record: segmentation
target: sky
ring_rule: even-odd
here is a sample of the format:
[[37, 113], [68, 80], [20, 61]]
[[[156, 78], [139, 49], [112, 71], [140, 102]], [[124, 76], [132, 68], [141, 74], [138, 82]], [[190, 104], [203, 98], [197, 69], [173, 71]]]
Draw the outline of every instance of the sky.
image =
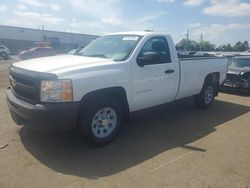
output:
[[44, 27], [44, 29], [51, 30], [100, 35], [111, 32], [129, 31], [150, 30], [167, 33], [171, 34], [176, 43], [184, 37], [188, 29], [190, 33], [189, 38], [193, 40], [199, 40], [202, 33], [204, 39], [216, 44], [216, 45], [248, 40], [250, 44], [250, 0], [72, 0], [68, 1], [56, 0], [0, 0], [0, 25], [5, 25], [26, 27], [35, 29]]

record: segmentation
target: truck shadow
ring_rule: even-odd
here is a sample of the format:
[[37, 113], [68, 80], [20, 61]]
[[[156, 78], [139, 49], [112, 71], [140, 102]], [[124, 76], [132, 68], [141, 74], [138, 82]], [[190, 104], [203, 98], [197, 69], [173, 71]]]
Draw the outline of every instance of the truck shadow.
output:
[[164, 105], [133, 113], [129, 124], [124, 126], [116, 140], [109, 145], [99, 148], [92, 148], [88, 146], [75, 133], [61, 134], [51, 134], [31, 131], [24, 128], [20, 130], [21, 141], [27, 150], [31, 154], [43, 164], [59, 173], [75, 175], [80, 177], [95, 178], [107, 176], [117, 173], [139, 164], [161, 153], [176, 147], [182, 147], [189, 150], [194, 150], [198, 152], [205, 152], [207, 148], [197, 148], [187, 145], [215, 131], [217, 126], [225, 122], [229, 121], [250, 111], [250, 107], [221, 101], [216, 101], [210, 110], [199, 110], [194, 107], [191, 99], [184, 99], [170, 104]]

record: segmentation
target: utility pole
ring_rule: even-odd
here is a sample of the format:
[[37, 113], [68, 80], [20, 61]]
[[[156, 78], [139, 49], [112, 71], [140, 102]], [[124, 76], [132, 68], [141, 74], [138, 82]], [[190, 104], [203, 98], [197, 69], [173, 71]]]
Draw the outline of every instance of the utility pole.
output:
[[203, 34], [201, 34], [200, 39], [200, 51], [202, 51], [202, 47], [203, 39]]
[[186, 37], [186, 50], [188, 50], [188, 46], [189, 36], [189, 31], [188, 29], [186, 35], [185, 33]]
[[189, 30], [187, 30], [187, 34], [186, 35], [188, 41], [189, 39]]

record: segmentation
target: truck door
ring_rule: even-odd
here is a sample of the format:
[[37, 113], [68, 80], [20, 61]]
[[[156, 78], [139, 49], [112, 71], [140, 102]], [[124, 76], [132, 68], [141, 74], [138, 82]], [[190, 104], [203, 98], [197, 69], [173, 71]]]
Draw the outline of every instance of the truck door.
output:
[[[162, 104], [168, 102], [173, 101], [177, 93], [179, 81], [179, 70], [178, 63], [172, 61], [170, 51], [167, 39], [163, 36], [158, 37], [153, 37], [147, 40], [141, 49], [137, 57], [132, 69], [133, 75], [132, 87], [133, 95], [133, 110], [137, 110], [145, 108], [156, 105]], [[148, 61], [147, 57], [156, 54], [157, 58], [152, 58]], [[142, 65], [139, 61], [146, 58], [145, 64]], [[159, 56], [158, 58], [157, 53]]]

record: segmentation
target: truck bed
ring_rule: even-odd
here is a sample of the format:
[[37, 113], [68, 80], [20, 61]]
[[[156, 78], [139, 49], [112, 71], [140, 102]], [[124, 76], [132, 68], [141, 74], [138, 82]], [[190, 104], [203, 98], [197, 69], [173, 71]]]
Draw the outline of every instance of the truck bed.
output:
[[191, 56], [193, 57], [180, 58], [179, 61], [180, 78], [179, 79], [179, 87], [176, 99], [180, 99], [181, 98], [198, 94], [201, 90], [204, 82], [204, 80], [208, 74], [217, 72], [220, 75], [219, 82], [221, 84], [223, 83], [226, 77], [228, 59], [226, 58], [219, 57], [213, 56], [201, 56], [203, 57]]

